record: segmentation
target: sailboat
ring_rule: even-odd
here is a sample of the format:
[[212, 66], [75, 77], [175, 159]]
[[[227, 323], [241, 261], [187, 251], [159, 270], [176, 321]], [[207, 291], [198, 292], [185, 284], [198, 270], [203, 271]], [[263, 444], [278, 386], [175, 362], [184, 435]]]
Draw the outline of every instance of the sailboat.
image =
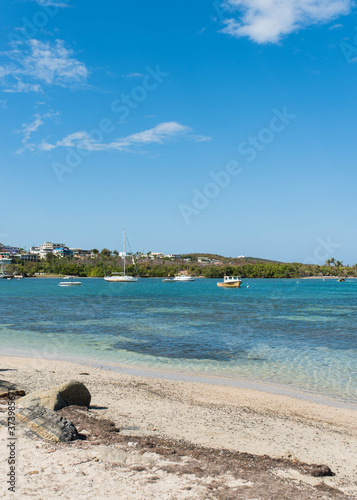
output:
[[127, 275], [126, 274], [126, 244], [125, 227], [123, 230], [123, 250], [124, 268], [124, 272], [122, 273], [113, 273], [112, 276], [106, 276], [105, 275], [104, 280], [108, 282], [115, 282], [113, 283], [122, 282], [137, 282], [139, 278]]

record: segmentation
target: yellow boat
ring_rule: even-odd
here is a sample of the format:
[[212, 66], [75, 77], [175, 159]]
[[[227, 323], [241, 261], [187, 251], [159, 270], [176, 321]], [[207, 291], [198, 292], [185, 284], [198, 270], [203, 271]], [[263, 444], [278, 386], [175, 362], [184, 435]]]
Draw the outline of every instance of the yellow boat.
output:
[[345, 282], [345, 278], [341, 278], [336, 281], [340, 282]]
[[235, 288], [239, 288], [242, 282], [241, 278], [237, 276], [236, 277], [228, 276], [224, 276], [224, 281], [222, 282], [217, 283], [217, 286], [220, 287]]

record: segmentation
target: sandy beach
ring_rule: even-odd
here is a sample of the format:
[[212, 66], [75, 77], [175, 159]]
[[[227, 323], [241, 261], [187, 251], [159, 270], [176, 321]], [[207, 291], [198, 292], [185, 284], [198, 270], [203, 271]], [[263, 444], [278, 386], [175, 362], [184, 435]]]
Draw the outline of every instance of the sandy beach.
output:
[[[29, 358], [1, 357], [0, 378], [18, 384], [28, 393], [40, 389], [46, 389], [72, 379], [84, 382], [93, 397], [81, 431], [88, 436], [88, 440], [54, 444], [27, 435], [23, 429], [18, 429], [18, 482], [15, 494], [9, 493], [5, 483], [5, 472], [2, 466], [1, 498], [50, 498], [56, 496], [62, 498], [219, 498], [357, 498], [357, 411], [324, 405], [272, 393], [225, 386], [136, 376], [68, 362]], [[120, 429], [119, 440], [92, 439], [95, 433], [83, 428], [98, 420], [109, 419]], [[305, 473], [301, 464], [326, 464], [336, 474], [331, 477], [315, 477]], [[1, 441], [0, 458], [3, 465], [6, 459], [6, 429], [1, 425]], [[5, 402], [1, 403], [2, 418], [5, 412]], [[230, 460], [222, 461], [225, 453]]]

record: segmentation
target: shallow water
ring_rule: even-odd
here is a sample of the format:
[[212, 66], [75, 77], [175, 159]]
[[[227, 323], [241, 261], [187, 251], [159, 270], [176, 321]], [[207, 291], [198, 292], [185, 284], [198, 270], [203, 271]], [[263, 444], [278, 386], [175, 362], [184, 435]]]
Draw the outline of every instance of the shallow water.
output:
[[266, 280], [245, 280], [241, 289], [223, 289], [216, 286], [217, 280], [200, 280], [184, 283], [167, 283], [154, 279], [143, 279], [135, 283], [108, 283], [101, 279], [82, 279], [83, 287], [63, 288], [58, 286], [59, 279], [27, 279], [23, 280], [0, 280], [0, 339], [3, 352], [18, 350], [39, 357], [86, 359], [101, 363], [123, 364], [186, 373], [228, 377], [275, 383], [356, 404], [357, 400], [357, 279], [339, 283], [334, 280]]

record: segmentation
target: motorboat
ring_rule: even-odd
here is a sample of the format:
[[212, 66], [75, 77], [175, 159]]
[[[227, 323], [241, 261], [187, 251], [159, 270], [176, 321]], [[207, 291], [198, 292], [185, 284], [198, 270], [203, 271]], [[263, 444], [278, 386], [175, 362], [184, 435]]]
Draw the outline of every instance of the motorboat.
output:
[[181, 274], [174, 277], [174, 281], [179, 282], [195, 281], [195, 278], [191, 276], [182, 274]]
[[217, 285], [219, 287], [235, 288], [239, 288], [242, 282], [241, 278], [237, 276], [224, 276], [224, 278], [223, 282], [218, 282]]
[[176, 278], [169, 277], [167, 278], [162, 279], [162, 282], [176, 282], [178, 281], [174, 279]]
[[[122, 252], [124, 263], [124, 269], [123, 273], [114, 273], [110, 276], [105, 276], [104, 279], [105, 281], [114, 283], [125, 282], [137, 282], [139, 278], [131, 276], [130, 276], [126, 274], [126, 246], [125, 227], [123, 230], [123, 254]], [[136, 267], [134, 259], [133, 260], [135, 267]]]
[[65, 281], [59, 283], [59, 286], [63, 287], [76, 286], [81, 286], [82, 284], [83, 283], [79, 281], [75, 281], [70, 277], [64, 277], [64, 279]]

